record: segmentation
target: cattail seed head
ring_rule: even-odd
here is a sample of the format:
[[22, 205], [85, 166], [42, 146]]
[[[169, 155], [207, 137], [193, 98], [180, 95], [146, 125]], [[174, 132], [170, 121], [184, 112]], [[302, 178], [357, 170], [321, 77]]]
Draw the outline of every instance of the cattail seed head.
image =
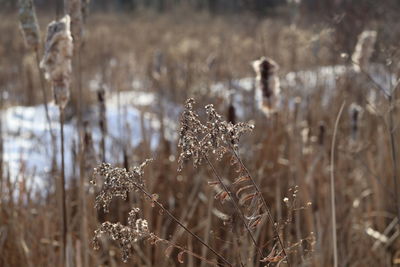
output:
[[374, 46], [376, 41], [377, 33], [376, 31], [364, 31], [359, 35], [357, 44], [355, 48], [355, 50], [352, 56], [353, 65], [356, 72], [360, 72], [361, 70], [365, 71], [368, 68], [371, 56], [372, 56], [374, 50]]
[[351, 125], [351, 131], [352, 139], [354, 140], [358, 139], [357, 138], [359, 130], [360, 118], [363, 112], [363, 108], [357, 104], [356, 103], [352, 103], [349, 108], [350, 121]]
[[59, 21], [53, 21], [48, 26], [45, 47], [45, 53], [40, 64], [41, 68], [45, 70], [45, 77], [51, 82], [54, 94], [55, 103], [64, 109], [68, 102], [70, 94], [69, 89], [72, 71], [71, 62], [73, 51], [73, 47], [72, 38], [70, 30], [70, 18], [68, 14]]
[[324, 122], [322, 120], [319, 124], [319, 129], [318, 140], [318, 144], [322, 146], [323, 144], [324, 146], [324, 142], [326, 133], [326, 126]]
[[104, 86], [101, 86], [97, 91], [97, 96], [99, 108], [99, 126], [103, 134], [104, 132], [104, 135], [107, 131], [106, 109], [106, 101], [105, 103], [106, 92]]
[[38, 24], [34, 6], [33, 0], [18, 0], [19, 12], [19, 19], [23, 37], [26, 45], [30, 48], [34, 50], [38, 48], [40, 41], [40, 30]]
[[277, 74], [279, 67], [277, 63], [271, 59], [263, 57], [253, 62], [253, 67], [257, 75], [258, 87], [258, 93], [261, 97], [261, 101], [259, 101], [259, 107], [266, 115], [270, 115], [275, 110], [277, 102], [279, 98], [280, 92], [280, 85], [279, 78]]

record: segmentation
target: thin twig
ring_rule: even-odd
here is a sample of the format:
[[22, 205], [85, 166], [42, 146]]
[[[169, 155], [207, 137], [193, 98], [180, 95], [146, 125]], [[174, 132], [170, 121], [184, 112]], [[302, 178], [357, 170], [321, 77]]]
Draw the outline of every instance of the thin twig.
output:
[[170, 212], [144, 188], [138, 185], [139, 184], [134, 184], [135, 187], [140, 191], [154, 203], [164, 212], [176, 223], [181, 227], [188, 233], [208, 249], [226, 264], [229, 266], [233, 266], [232, 264], [216, 251], [206, 243], [198, 236], [189, 229], [182, 223]]
[[158, 241], [166, 243], [170, 246], [174, 247], [196, 258], [202, 260], [200, 261], [205, 262], [211, 265], [218, 265], [218, 262], [216, 262], [209, 260], [205, 258], [200, 255], [197, 254], [192, 251], [185, 248], [175, 243], [168, 240], [157, 237], [157, 241]]
[[390, 143], [391, 149], [392, 167], [392, 171], [393, 173], [392, 178], [393, 178], [395, 194], [394, 194], [396, 198], [397, 214], [399, 225], [400, 223], [400, 210], [399, 193], [398, 176], [397, 178], [398, 169], [396, 144], [394, 128], [393, 110], [395, 109], [393, 102], [393, 97], [392, 94], [389, 98], [389, 129]]
[[330, 174], [331, 192], [331, 200], [332, 222], [332, 233], [333, 245], [334, 267], [338, 267], [338, 260], [337, 243], [336, 222], [335, 198], [335, 189], [334, 168], [334, 162], [335, 150], [336, 140], [337, 130], [340, 118], [344, 109], [345, 104], [345, 100], [342, 104], [336, 119], [334, 129], [331, 148], [331, 166], [330, 170], [331, 176]]
[[232, 146], [231, 144], [230, 146], [231, 150], [233, 153], [235, 157], [241, 165], [250, 179], [251, 182], [255, 188], [263, 203], [265, 209], [267, 213], [268, 218], [270, 221], [272, 225], [275, 235], [275, 236], [280, 244], [283, 253], [286, 258], [288, 266], [290, 267], [290, 264], [282, 238], [281, 238], [277, 227], [271, 214], [270, 209], [266, 202], [265, 198], [264, 198], [260, 189], [258, 185], [255, 181], [247, 168], [242, 161], [238, 154]]
[[45, 109], [45, 114], [48, 125], [52, 143], [54, 157], [55, 157], [56, 149], [56, 138], [53, 132], [52, 127], [51, 121], [49, 113], [48, 105], [47, 101], [48, 101], [46, 89], [43, 75], [41, 71], [40, 70], [40, 63], [39, 52], [37, 48], [35, 51], [36, 62], [38, 70], [40, 83], [42, 93], [44, 109]]
[[263, 254], [257, 243], [253, 234], [248, 224], [247, 224], [245, 216], [239, 206], [232, 193], [223, 182], [222, 179], [211, 162], [207, 156], [204, 156], [204, 157], [211, 168], [213, 172], [213, 173], [218, 180], [221, 185], [226, 193], [228, 194], [233, 203], [235, 208], [241, 217], [242, 220], [244, 225], [250, 236], [260, 256], [263, 257]]
[[60, 127], [61, 145], [60, 143], [61, 149], [61, 200], [62, 210], [61, 208], [62, 216], [62, 230], [63, 252], [62, 250], [63, 255], [62, 259], [64, 265], [66, 261], [66, 252], [67, 234], [68, 230], [67, 229], [67, 222], [66, 201], [65, 179], [65, 163], [64, 142], [64, 110], [60, 105], [59, 111]]

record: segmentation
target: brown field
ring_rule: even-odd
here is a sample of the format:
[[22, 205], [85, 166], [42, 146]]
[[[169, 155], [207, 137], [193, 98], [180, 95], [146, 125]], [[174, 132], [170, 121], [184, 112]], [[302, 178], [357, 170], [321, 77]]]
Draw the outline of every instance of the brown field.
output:
[[[7, 126], [18, 122], [9, 120], [7, 111], [18, 106], [35, 107], [44, 103], [43, 87], [50, 110], [55, 108], [51, 83], [45, 80], [36, 60], [43, 57], [47, 24], [55, 18], [50, 12], [40, 11], [38, 17], [42, 37], [36, 53], [26, 46], [19, 27], [17, 12], [0, 13], [0, 187], [0, 266], [249, 266], [395, 266], [400, 264], [399, 220], [400, 212], [399, 188], [400, 168], [399, 57], [400, 23], [392, 14], [359, 21], [347, 29], [342, 23], [309, 17], [300, 12], [295, 18], [285, 8], [266, 18], [249, 13], [217, 15], [185, 9], [178, 9], [162, 14], [145, 10], [133, 13], [93, 12], [87, 18], [80, 47], [74, 42], [69, 102], [64, 111], [64, 121], [53, 120], [53, 144], [31, 141], [36, 146], [49, 146], [51, 153], [43, 156], [47, 165], [31, 170], [29, 151], [19, 153], [21, 160], [10, 161], [7, 140], [21, 140], [22, 132], [9, 133]], [[254, 91], [261, 89], [251, 62], [263, 56], [271, 58], [280, 66], [275, 75], [281, 79], [281, 105], [271, 104], [274, 111], [266, 116], [254, 102]], [[377, 36], [369, 63], [394, 79], [386, 92], [369, 68], [356, 71], [350, 59], [362, 30], [376, 30]], [[128, 92], [147, 93], [155, 97], [147, 104], [127, 104], [139, 112], [139, 119], [131, 120], [122, 104]], [[66, 124], [66, 142], [64, 154], [69, 155], [62, 169], [59, 125]], [[342, 72], [327, 71], [330, 79], [317, 73], [322, 66], [344, 65]], [[234, 120], [238, 122], [248, 122], [255, 127], [237, 140], [233, 134], [245, 129], [247, 125], [225, 123]], [[233, 84], [243, 78], [249, 78], [251, 85], [248, 91], [239, 89]], [[116, 122], [108, 102], [114, 95], [118, 98]], [[113, 167], [128, 168], [130, 172], [119, 169], [100, 169], [103, 159]], [[30, 186], [33, 179], [41, 179], [43, 186], [39, 189]], [[149, 117], [159, 126], [151, 130], [145, 126]], [[196, 100], [192, 110], [184, 106], [188, 97]], [[142, 171], [136, 167], [149, 158], [153, 159]], [[132, 142], [131, 132], [140, 132], [139, 142]], [[137, 219], [129, 212], [135, 207], [140, 209]], [[210, 103], [222, 117], [214, 116], [214, 109], [203, 108]], [[222, 85], [222, 93], [212, 91], [216, 84]], [[244, 100], [234, 106], [231, 100], [236, 97]], [[294, 84], [288, 81], [288, 72], [294, 75]], [[195, 113], [202, 122], [202, 126], [195, 124]], [[300, 71], [314, 73], [310, 79]], [[109, 204], [109, 213], [103, 210], [103, 204]], [[232, 97], [222, 96], [231, 88]], [[121, 255], [130, 254], [125, 264]], [[182, 171], [177, 171], [183, 157]], [[218, 160], [220, 151], [227, 152]], [[110, 133], [118, 131], [118, 139]], [[41, 137], [32, 134], [29, 140]], [[94, 176], [97, 184], [90, 183]]]

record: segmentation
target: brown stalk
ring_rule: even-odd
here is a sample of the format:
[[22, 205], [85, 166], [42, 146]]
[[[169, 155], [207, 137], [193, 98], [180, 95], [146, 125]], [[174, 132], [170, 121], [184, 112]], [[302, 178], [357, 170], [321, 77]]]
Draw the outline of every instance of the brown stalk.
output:
[[65, 178], [65, 164], [64, 141], [64, 110], [60, 105], [59, 110], [60, 113], [59, 116], [61, 142], [60, 147], [61, 145], [61, 179], [60, 184], [61, 182], [61, 201], [62, 223], [62, 245], [63, 243], [62, 256], [63, 264], [65, 264], [66, 260], [66, 253], [67, 245], [66, 247], [67, 239], [67, 235], [68, 231], [67, 227], [67, 222], [66, 201]]
[[53, 132], [48, 107], [47, 99], [47, 94], [45, 86], [44, 78], [42, 73], [40, 70], [40, 63], [39, 52], [37, 48], [35, 51], [36, 62], [39, 74], [39, 78], [41, 87], [42, 94], [44, 107], [45, 109], [45, 114], [49, 129], [49, 132], [51, 137], [53, 152], [53, 157], [55, 157], [56, 153], [56, 138]]
[[249, 234], [252, 241], [261, 257], [263, 257], [263, 254], [256, 241], [254, 236], [248, 224], [247, 224], [245, 216], [239, 206], [233, 194], [232, 193], [223, 182], [222, 179], [216, 170], [214, 166], [206, 155], [204, 157], [211, 168], [213, 172], [213, 173], [226, 193], [228, 194], [234, 205], [235, 209], [239, 214], [244, 225]]
[[204, 246], [208, 249], [216, 256], [221, 260], [227, 265], [229, 266], [233, 266], [232, 264], [216, 251], [206, 243], [198, 236], [189, 229], [182, 223], [171, 213], [156, 199], [142, 187], [137, 184], [133, 185], [140, 191], [154, 203], [164, 212], [177, 224], [181, 227], [188, 233]]
[[[400, 84], [400, 80], [398, 80], [389, 93], [366, 71], [361, 68], [361, 72], [385, 95], [388, 100], [389, 110], [388, 115], [389, 123], [388, 127], [390, 141], [392, 164], [392, 173], [393, 171], [392, 177], [394, 185], [397, 212], [398, 222], [400, 225], [400, 208], [399, 187], [397, 174], [398, 172], [397, 158], [396, 141], [394, 133], [395, 129], [394, 123], [393, 114], [395, 107], [394, 99], [393, 99], [395, 95], [395, 91], [399, 88]], [[357, 63], [353, 61], [354, 64], [358, 64]]]
[[289, 265], [290, 267], [290, 263], [281, 237], [280, 236], [279, 231], [275, 223], [273, 218], [269, 207], [266, 202], [265, 198], [263, 197], [262, 192], [247, 168], [244, 164], [239, 156], [230, 143], [230, 147], [232, 152], [237, 160], [245, 171], [254, 187], [255, 188], [257, 193], [260, 198], [267, 213], [268, 218], [272, 225], [275, 235], [282, 249], [282, 251], [287, 260], [288, 267]]
[[336, 138], [338, 126], [343, 110], [345, 105], [345, 101], [344, 101], [340, 109], [336, 119], [334, 129], [331, 147], [331, 166], [330, 170], [331, 176], [330, 174], [331, 194], [331, 201], [332, 223], [332, 235], [333, 249], [334, 263], [334, 267], [338, 267], [338, 260], [337, 243], [336, 222], [336, 215], [335, 194], [335, 187], [334, 166], [334, 160], [335, 152]]

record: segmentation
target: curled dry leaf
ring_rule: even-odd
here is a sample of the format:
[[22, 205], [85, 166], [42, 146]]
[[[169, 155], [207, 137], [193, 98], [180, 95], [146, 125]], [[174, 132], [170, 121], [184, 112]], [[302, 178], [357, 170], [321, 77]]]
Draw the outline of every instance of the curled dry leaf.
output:
[[246, 201], [251, 200], [258, 195], [256, 194], [258, 193], [250, 193], [252, 194], [248, 194], [242, 197], [239, 202], [240, 205], [243, 205]]
[[169, 246], [165, 249], [164, 253], [166, 257], [170, 257], [171, 254], [174, 248], [173, 246]]
[[184, 262], [183, 258], [185, 251], [181, 251], [181, 253], [180, 251], [177, 257], [177, 258], [179, 262], [179, 263], [183, 264]]
[[243, 182], [251, 180], [250, 179], [250, 177], [248, 176], [242, 176], [238, 178], [232, 183], [234, 184], [238, 184]]

